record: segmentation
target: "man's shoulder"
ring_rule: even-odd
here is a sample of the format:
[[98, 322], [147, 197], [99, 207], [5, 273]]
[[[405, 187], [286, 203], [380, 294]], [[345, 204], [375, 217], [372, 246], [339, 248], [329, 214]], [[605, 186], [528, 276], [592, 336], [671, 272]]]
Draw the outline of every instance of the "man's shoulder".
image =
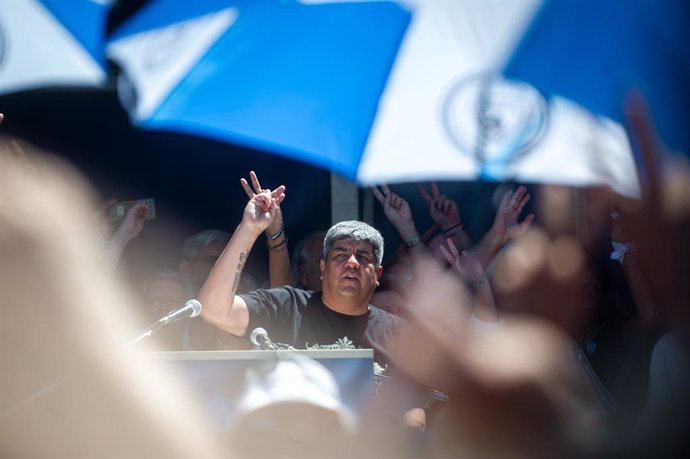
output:
[[314, 292], [305, 290], [287, 285], [268, 289], [259, 289], [245, 293], [240, 295], [248, 304], [257, 302], [262, 303], [268, 302], [281, 304], [284, 303], [290, 303], [305, 304], [314, 296]]
[[245, 293], [239, 294], [239, 296], [249, 296], [257, 294], [272, 295], [288, 294], [291, 295], [311, 297], [314, 293], [314, 292], [295, 287], [288, 285], [282, 285], [284, 286], [269, 288], [263, 288], [250, 291]]
[[384, 326], [388, 327], [397, 328], [400, 324], [404, 322], [403, 318], [370, 304], [369, 307], [369, 322], [374, 324], [378, 326]]

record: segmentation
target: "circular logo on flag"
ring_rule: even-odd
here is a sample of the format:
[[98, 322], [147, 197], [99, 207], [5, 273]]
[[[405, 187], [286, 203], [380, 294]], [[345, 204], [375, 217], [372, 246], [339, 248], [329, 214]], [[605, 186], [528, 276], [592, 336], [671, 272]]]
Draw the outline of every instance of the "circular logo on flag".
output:
[[443, 102], [442, 115], [445, 132], [453, 145], [461, 152], [471, 155], [483, 163], [506, 164], [530, 151], [542, 138], [548, 123], [548, 104], [543, 95], [533, 87], [524, 83], [509, 81], [496, 74], [480, 74], [461, 79], [452, 86]]

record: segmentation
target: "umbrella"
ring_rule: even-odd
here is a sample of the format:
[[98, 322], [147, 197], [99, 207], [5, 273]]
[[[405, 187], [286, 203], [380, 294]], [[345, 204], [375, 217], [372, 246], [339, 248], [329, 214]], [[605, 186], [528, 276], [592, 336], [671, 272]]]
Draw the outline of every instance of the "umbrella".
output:
[[623, 100], [632, 85], [643, 92], [650, 106], [664, 142], [670, 147], [690, 153], [690, 132], [687, 128], [690, 116], [690, 4], [685, 0], [666, 0], [659, 2], [652, 0], [581, 0], [548, 3], [522, 41], [505, 71], [510, 77], [528, 81], [552, 93], [573, 100], [591, 112], [619, 122], [623, 121]]
[[105, 80], [103, 39], [106, 18], [110, 0], [0, 0], [0, 94], [49, 86], [89, 86], [100, 85]]
[[408, 0], [397, 2], [365, 1], [287, 0], [221, 1], [190, 5], [180, 0], [155, 0], [112, 35], [107, 52], [121, 67], [131, 86], [129, 104], [133, 119], [142, 127], [177, 130], [239, 143], [325, 167], [363, 185], [434, 179], [509, 179], [582, 185], [606, 183], [625, 195], [638, 195], [635, 165], [622, 125], [592, 113], [561, 96], [549, 96], [527, 83], [507, 80], [500, 74], [516, 46], [540, 11], [541, 0]]
[[294, 157], [347, 175], [360, 156], [376, 110], [377, 103], [410, 17], [409, 12], [391, 2], [314, 4], [289, 0], [250, 0], [190, 2], [183, 0], [154, 0], [109, 37], [108, 54], [122, 69], [132, 88], [122, 93], [134, 121], [145, 128], [168, 129], [208, 136]]

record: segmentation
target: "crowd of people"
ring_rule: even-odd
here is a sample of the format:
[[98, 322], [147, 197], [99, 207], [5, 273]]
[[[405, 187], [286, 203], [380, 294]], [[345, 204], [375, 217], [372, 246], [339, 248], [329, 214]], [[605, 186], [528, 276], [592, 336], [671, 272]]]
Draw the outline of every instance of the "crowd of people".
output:
[[[113, 453], [154, 452], [172, 456], [228, 454], [237, 450], [241, 456], [320, 457], [671, 457], [686, 452], [690, 370], [689, 263], [690, 171], [686, 158], [665, 152], [642, 101], [627, 106], [631, 138], [645, 161], [640, 171], [643, 190], [640, 200], [623, 199], [604, 187], [581, 189], [550, 185], [518, 186], [499, 196], [489, 231], [473, 241], [467, 232], [456, 198], [443, 194], [443, 183], [418, 186], [433, 226], [420, 229], [407, 199], [384, 184], [370, 189], [399, 238], [391, 245], [372, 224], [348, 220], [315, 230], [297, 243], [289, 242], [280, 204], [299, 198], [277, 183], [265, 189], [255, 171], [239, 181], [248, 198], [237, 228], [210, 229], [190, 236], [185, 242], [177, 266], [162, 266], [143, 283], [129, 307], [123, 306], [114, 274], [125, 246], [142, 232], [151, 209], [144, 203], [133, 204], [116, 226], [104, 232], [98, 221], [112, 201], [93, 211], [89, 187], [52, 159], [25, 153], [19, 142], [2, 140], [0, 163], [0, 243], [3, 291], [3, 366], [12, 373], [0, 407], [1, 451], [21, 455], [50, 448], [69, 454]], [[274, 385], [277, 373], [296, 374], [302, 385], [329, 388], [319, 402], [280, 403], [270, 411], [249, 410], [230, 436], [205, 423], [191, 406], [188, 416], [175, 416], [171, 400], [186, 408], [191, 402], [174, 382], [166, 390], [165, 372], [122, 343], [140, 327], [178, 309], [194, 297], [202, 303], [201, 317], [178, 321], [158, 331], [142, 348], [171, 351], [251, 349], [248, 334], [258, 326], [266, 329], [273, 340], [299, 349], [347, 342], [349, 347], [374, 349], [374, 361], [397, 383], [381, 393], [354, 425], [349, 416], [332, 417], [333, 383], [312, 363], [282, 363], [263, 384]], [[132, 418], [133, 411], [140, 421], [127, 430], [134, 440], [123, 448], [121, 435], [99, 433], [85, 446], [71, 439], [90, 416], [102, 430]], [[85, 387], [94, 405], [59, 420], [71, 425], [57, 430], [44, 414]], [[258, 239], [267, 246], [267, 279], [256, 279], [244, 269]], [[199, 434], [166, 444], [165, 422]], [[49, 211], [59, 188], [76, 202], [62, 214]], [[108, 293], [97, 311], [87, 304], [97, 286]], [[58, 402], [41, 400], [78, 379]], [[46, 436], [45, 445], [30, 445], [25, 430]], [[26, 218], [37, 200], [43, 219]], [[95, 392], [89, 383], [120, 378]], [[86, 294], [70, 303], [65, 287]], [[132, 367], [144, 372], [132, 379], [119, 374]], [[128, 317], [105, 326], [114, 310]], [[106, 422], [99, 417], [111, 409], [115, 415]], [[90, 275], [99, 282], [80, 285]], [[171, 397], [163, 410], [162, 392]], [[104, 355], [118, 364], [104, 364]], [[384, 246], [389, 253], [384, 267]]]

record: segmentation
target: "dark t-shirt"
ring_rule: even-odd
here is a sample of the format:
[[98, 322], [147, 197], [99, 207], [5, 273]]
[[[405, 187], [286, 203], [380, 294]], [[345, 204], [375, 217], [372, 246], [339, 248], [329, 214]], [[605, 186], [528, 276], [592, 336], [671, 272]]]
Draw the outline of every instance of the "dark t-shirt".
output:
[[249, 332], [257, 327], [265, 328], [273, 341], [287, 344], [303, 349], [308, 346], [352, 342], [355, 348], [370, 348], [374, 350], [374, 359], [382, 364], [390, 363], [390, 350], [397, 335], [401, 319], [370, 304], [368, 313], [357, 316], [346, 315], [332, 310], [323, 303], [321, 292], [312, 292], [286, 286], [267, 290], [257, 290], [240, 296], [245, 300], [249, 311]]

